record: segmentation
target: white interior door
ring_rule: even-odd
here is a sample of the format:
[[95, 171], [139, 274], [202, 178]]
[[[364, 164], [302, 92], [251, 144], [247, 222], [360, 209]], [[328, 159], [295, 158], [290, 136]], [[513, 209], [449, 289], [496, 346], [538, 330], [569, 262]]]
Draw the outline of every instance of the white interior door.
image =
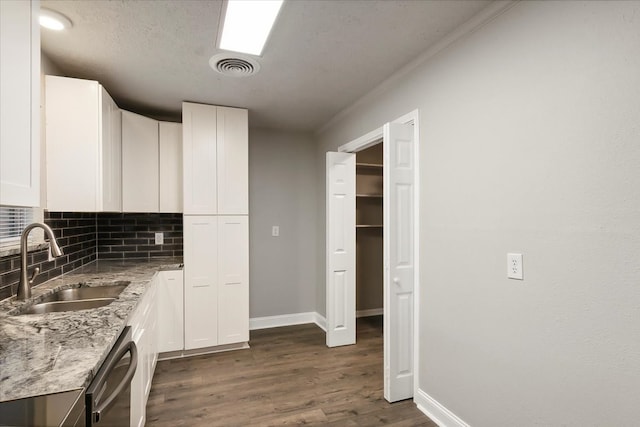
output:
[[326, 233], [326, 254], [327, 322], [326, 345], [331, 347], [354, 344], [356, 336], [355, 309], [355, 187], [355, 154], [349, 153], [327, 152], [326, 161]]
[[384, 148], [384, 208], [383, 231], [384, 247], [384, 396], [387, 401], [393, 402], [413, 397], [413, 318], [415, 275], [414, 260], [415, 188], [414, 180], [415, 154], [412, 125], [393, 123], [387, 123], [383, 128]]

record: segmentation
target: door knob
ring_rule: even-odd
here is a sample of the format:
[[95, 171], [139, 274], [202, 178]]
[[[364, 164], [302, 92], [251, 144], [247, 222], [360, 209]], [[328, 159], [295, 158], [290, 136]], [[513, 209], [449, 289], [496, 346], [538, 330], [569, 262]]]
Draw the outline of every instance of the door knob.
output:
[[396, 277], [394, 278], [393, 279], [393, 283], [399, 285], [400, 283], [400, 279]]

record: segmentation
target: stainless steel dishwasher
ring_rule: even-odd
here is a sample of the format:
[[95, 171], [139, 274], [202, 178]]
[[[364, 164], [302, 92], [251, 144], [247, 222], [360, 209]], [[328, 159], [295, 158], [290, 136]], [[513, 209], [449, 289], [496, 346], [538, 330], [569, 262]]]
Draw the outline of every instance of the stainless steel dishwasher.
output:
[[130, 422], [131, 382], [136, 370], [138, 357], [136, 346], [132, 339], [131, 327], [126, 327], [122, 333], [88, 388], [85, 395], [86, 413], [86, 426], [96, 426], [103, 427], [112, 426], [116, 427], [129, 426]]

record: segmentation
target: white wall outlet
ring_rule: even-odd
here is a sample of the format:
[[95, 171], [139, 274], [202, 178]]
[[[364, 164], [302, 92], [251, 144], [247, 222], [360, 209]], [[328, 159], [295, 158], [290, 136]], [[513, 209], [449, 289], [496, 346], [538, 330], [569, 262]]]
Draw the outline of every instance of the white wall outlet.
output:
[[158, 245], [163, 245], [164, 243], [164, 236], [162, 232], [156, 232], [155, 235], [155, 244]]
[[522, 254], [516, 253], [507, 253], [507, 264], [508, 262], [507, 271], [507, 277], [512, 279], [523, 280], [523, 261]]
[[272, 226], [272, 236], [274, 237], [278, 237], [279, 235], [279, 226], [274, 226], [276, 225]]

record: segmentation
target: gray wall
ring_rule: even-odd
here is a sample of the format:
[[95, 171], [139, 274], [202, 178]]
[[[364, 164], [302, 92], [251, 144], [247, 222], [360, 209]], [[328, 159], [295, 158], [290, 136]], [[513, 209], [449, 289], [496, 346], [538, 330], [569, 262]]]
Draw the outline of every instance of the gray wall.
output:
[[[315, 146], [309, 134], [250, 129], [249, 137], [250, 239], [250, 318], [315, 311], [316, 265], [317, 240], [316, 235], [317, 211]], [[272, 237], [271, 229], [274, 224], [280, 227], [280, 237]]]
[[[637, 425], [640, 411], [637, 401], [640, 367], [640, 2], [530, 2], [520, 2], [485, 26], [463, 38], [367, 98], [319, 135], [318, 165], [324, 165], [324, 153], [418, 107], [420, 112], [420, 279], [419, 388], [472, 426], [568, 426]], [[524, 282], [506, 279], [506, 252], [524, 253]], [[319, 170], [319, 252], [324, 245], [323, 172]], [[324, 274], [319, 270], [318, 311], [324, 312]], [[325, 265], [320, 251], [319, 266]]]

